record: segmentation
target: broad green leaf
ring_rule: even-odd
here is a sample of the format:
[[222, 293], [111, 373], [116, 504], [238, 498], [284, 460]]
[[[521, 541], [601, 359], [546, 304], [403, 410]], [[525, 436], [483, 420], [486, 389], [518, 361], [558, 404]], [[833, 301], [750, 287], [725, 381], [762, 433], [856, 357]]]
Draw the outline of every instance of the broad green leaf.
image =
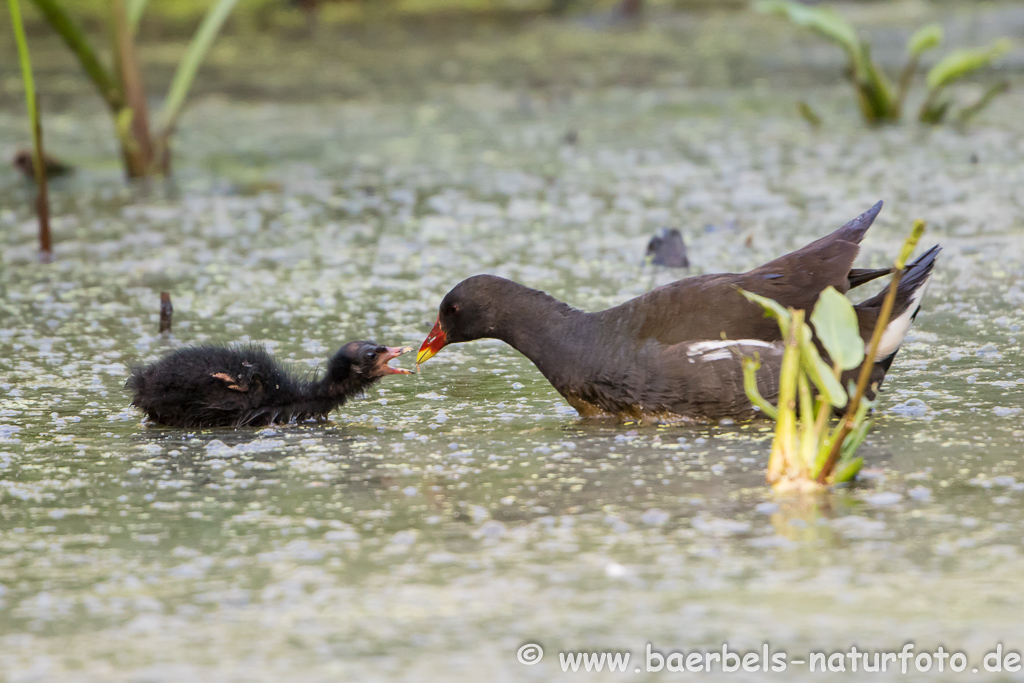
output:
[[937, 90], [965, 77], [972, 72], [990, 65], [994, 60], [1007, 52], [1013, 44], [1007, 39], [1002, 39], [987, 47], [971, 49], [957, 50], [950, 53], [936, 64], [929, 72], [927, 76], [927, 84], [930, 90]]
[[750, 301], [763, 307], [767, 316], [775, 319], [779, 324], [783, 337], [787, 336], [792, 316], [788, 309], [775, 301], [769, 298], [740, 289], [740, 293]]
[[847, 405], [848, 397], [839, 381], [835, 376], [832, 369], [820, 356], [816, 347], [813, 342], [813, 336], [809, 327], [805, 323], [802, 327], [799, 339], [801, 367], [811, 380], [821, 395], [833, 406], [841, 409]]
[[944, 31], [941, 25], [937, 24], [928, 24], [917, 30], [908, 41], [907, 48], [907, 53], [912, 57], [918, 57], [927, 51], [938, 47], [941, 43], [944, 37]]
[[839, 364], [842, 370], [850, 370], [860, 365], [864, 357], [864, 343], [860, 335], [857, 316], [852, 303], [842, 294], [831, 286], [822, 291], [812, 313], [811, 320], [816, 334], [832, 361]]

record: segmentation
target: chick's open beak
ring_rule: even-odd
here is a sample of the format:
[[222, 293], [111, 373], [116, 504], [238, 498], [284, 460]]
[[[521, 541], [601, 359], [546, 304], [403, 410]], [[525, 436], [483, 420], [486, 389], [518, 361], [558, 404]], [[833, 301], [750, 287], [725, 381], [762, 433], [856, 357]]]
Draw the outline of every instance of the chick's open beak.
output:
[[399, 368], [394, 368], [388, 365], [390, 361], [399, 356], [412, 350], [412, 347], [386, 347], [386, 352], [380, 355], [380, 366], [383, 374], [411, 374], [410, 370]]
[[425, 362], [431, 358], [447, 344], [447, 339], [445, 334], [440, 325], [440, 319], [438, 319], [427, 337], [422, 344], [418, 353], [416, 362], [417, 366]]

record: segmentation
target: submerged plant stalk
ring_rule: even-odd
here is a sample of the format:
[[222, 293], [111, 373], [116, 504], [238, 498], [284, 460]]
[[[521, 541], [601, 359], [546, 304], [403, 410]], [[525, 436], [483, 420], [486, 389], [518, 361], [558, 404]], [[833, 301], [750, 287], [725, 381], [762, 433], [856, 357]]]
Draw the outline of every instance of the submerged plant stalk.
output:
[[39, 225], [40, 258], [44, 262], [50, 262], [52, 258], [52, 247], [50, 230], [47, 176], [41, 119], [31, 66], [30, 57], [18, 0], [8, 0], [21, 69], [28, 115], [32, 127], [33, 147], [33, 167], [37, 187], [36, 208]]
[[123, 111], [118, 113], [117, 127], [122, 146], [128, 176], [133, 178], [142, 177], [151, 174], [153, 163], [153, 147], [150, 133], [148, 109], [133, 32], [131, 28], [124, 0], [111, 0], [111, 7], [117, 62], [125, 95], [128, 115]]

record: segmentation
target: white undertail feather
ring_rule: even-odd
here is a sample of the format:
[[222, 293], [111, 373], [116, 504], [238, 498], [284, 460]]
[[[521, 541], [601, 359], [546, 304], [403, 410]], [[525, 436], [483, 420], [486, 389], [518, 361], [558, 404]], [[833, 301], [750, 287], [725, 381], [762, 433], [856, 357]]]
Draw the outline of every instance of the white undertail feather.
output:
[[[912, 295], [910, 303], [904, 312], [894, 319], [890, 320], [881, 337], [876, 359], [883, 360], [897, 351], [909, 330], [914, 317], [919, 309], [927, 286], [928, 279]], [[871, 345], [867, 343], [866, 348]]]

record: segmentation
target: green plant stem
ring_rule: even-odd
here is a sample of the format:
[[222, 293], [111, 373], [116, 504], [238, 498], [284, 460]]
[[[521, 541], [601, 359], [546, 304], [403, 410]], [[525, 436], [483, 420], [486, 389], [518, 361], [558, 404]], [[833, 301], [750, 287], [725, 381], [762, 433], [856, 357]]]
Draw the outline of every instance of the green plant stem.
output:
[[127, 13], [129, 27], [133, 35], [137, 33], [139, 24], [148, 4], [149, 0], [128, 0]]
[[901, 73], [896, 98], [894, 105], [893, 120], [898, 121], [902, 117], [903, 107], [915, 74], [916, 74], [919, 64], [919, 55], [913, 55], [908, 61]]
[[124, 106], [123, 90], [107, 68], [103, 65], [90, 45], [84, 32], [67, 14], [57, 0], [31, 0], [50, 25], [54, 28], [77, 58], [83, 69], [89, 77], [110, 109], [116, 113]]
[[40, 258], [44, 262], [49, 262], [52, 258], [52, 248], [49, 215], [47, 176], [43, 140], [43, 132], [28, 47], [18, 0], [8, 0], [9, 8], [18, 51], [28, 115], [32, 129], [33, 145], [33, 165], [37, 189], [36, 208], [39, 225]]
[[1009, 82], [1002, 81], [989, 87], [975, 103], [964, 108], [960, 112], [957, 117], [957, 124], [963, 126], [967, 125], [975, 116], [988, 106], [995, 97], [1008, 91], [1010, 86]]
[[816, 430], [817, 425], [813, 411], [814, 407], [809, 381], [806, 372], [800, 372], [798, 379], [798, 389], [801, 439], [800, 444], [800, 479], [807, 478], [809, 471], [816, 459], [819, 434]]
[[772, 451], [769, 459], [768, 482], [774, 484], [780, 480], [784, 472], [788, 475], [794, 461], [799, 455], [796, 439], [797, 435], [796, 404], [800, 366], [800, 356], [799, 337], [804, 317], [804, 311], [790, 309], [791, 320], [786, 338], [781, 367], [778, 404], [778, 413]]
[[175, 130], [187, 96], [198, 70], [218, 33], [238, 0], [219, 0], [207, 14], [177, 68], [162, 111], [160, 132], [157, 142], [157, 161], [165, 171], [169, 170], [169, 141]]
[[[819, 395], [817, 399], [817, 407], [815, 432], [818, 436], [817, 449], [814, 462], [811, 466], [811, 478], [817, 480], [820, 473], [820, 469], [826, 457], [825, 448], [831, 453], [831, 443], [832, 431], [829, 427], [829, 418], [832, 414], [833, 407], [824, 396]], [[833, 366], [833, 375], [839, 381], [842, 375], [842, 367], [836, 362]]]
[[925, 221], [917, 220], [914, 224], [911, 236], [905, 241], [895, 263], [894, 273], [874, 327], [870, 344], [861, 367], [855, 392], [848, 405], [832, 444], [831, 450], [818, 475], [818, 482], [824, 484], [839, 460], [843, 443], [852, 430], [856, 427], [858, 410], [866, 393], [882, 337], [890, 319], [895, 302], [899, 284], [906, 267], [906, 262], [916, 246], [925, 228]]
[[921, 123], [934, 124], [932, 125], [941, 123], [947, 111], [948, 107], [937, 104], [941, 91], [940, 89], [928, 90], [928, 94], [919, 111], [918, 118]]

